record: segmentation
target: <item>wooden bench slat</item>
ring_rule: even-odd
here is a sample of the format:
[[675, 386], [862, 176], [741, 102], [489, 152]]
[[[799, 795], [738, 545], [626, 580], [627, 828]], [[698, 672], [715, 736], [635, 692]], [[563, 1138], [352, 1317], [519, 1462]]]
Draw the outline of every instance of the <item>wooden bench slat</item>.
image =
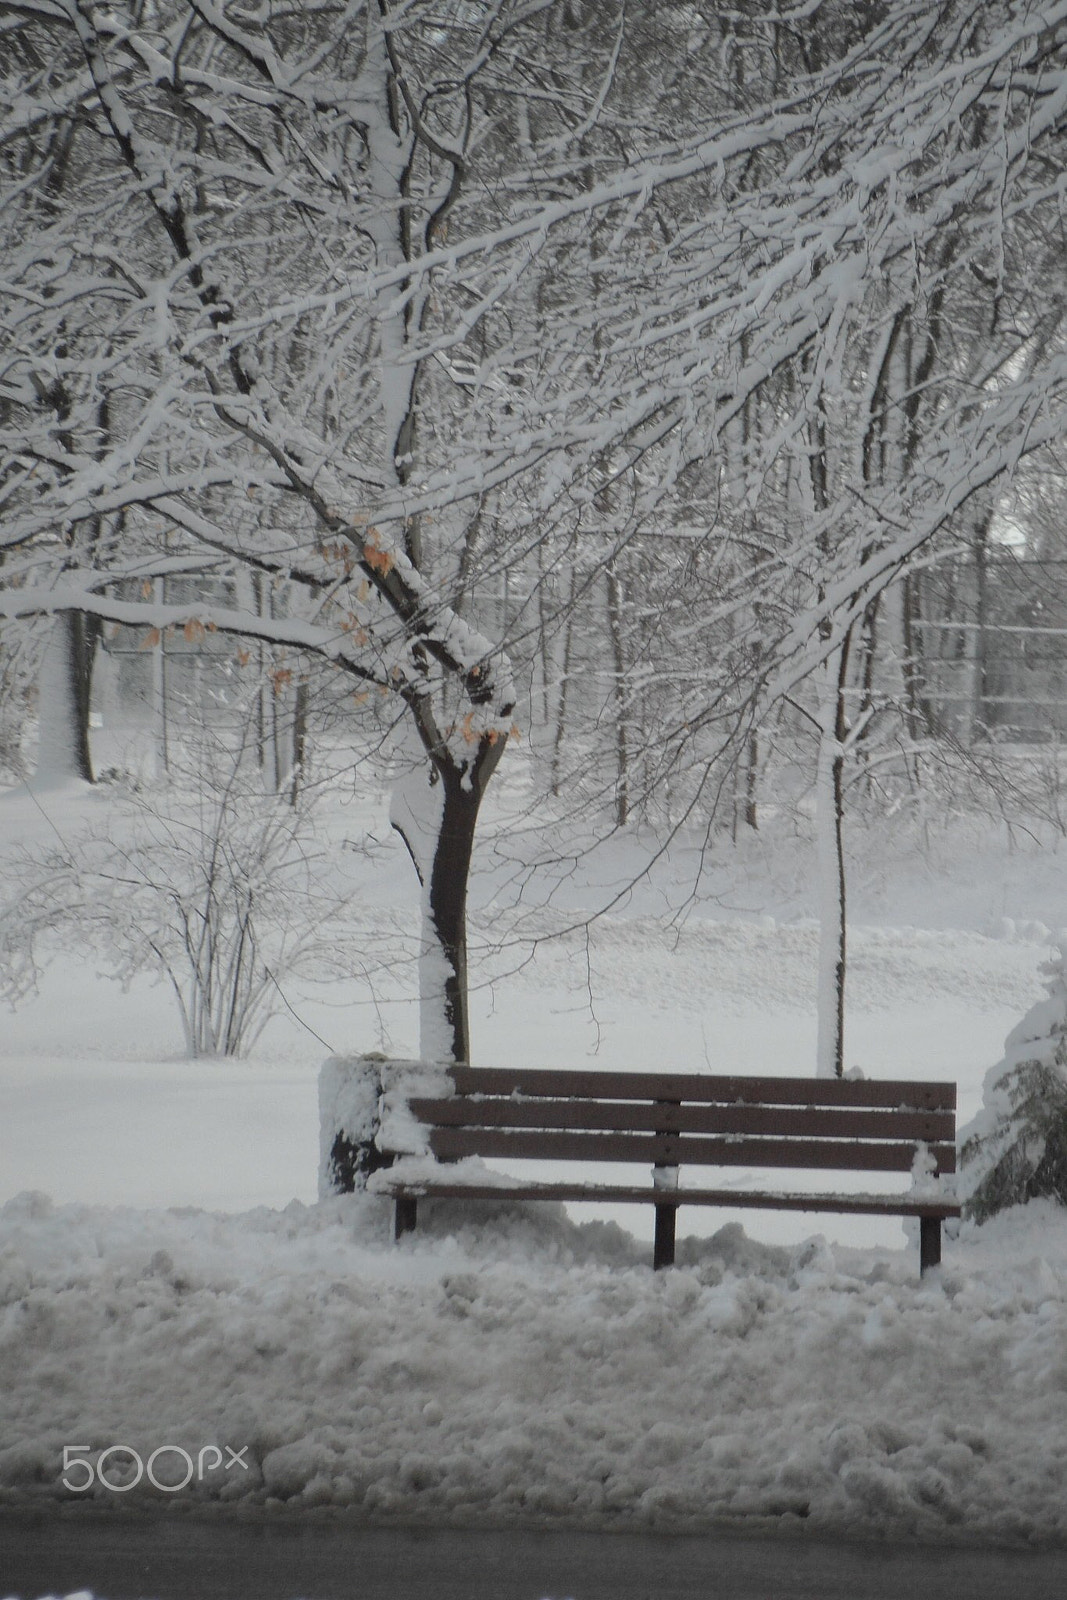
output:
[[415, 1228], [419, 1195], [443, 1198], [636, 1202], [655, 1206], [654, 1269], [674, 1262], [676, 1214], [681, 1206], [695, 1205], [910, 1216], [920, 1218], [920, 1271], [923, 1275], [940, 1263], [942, 1221], [962, 1214], [955, 1199], [932, 1192], [889, 1195], [793, 1194], [719, 1188], [657, 1185], [653, 1171], [641, 1185], [514, 1181], [502, 1176], [483, 1184], [449, 1180], [447, 1162], [467, 1157], [522, 1161], [642, 1163], [647, 1169], [704, 1166], [905, 1173], [914, 1169], [922, 1146], [939, 1174], [954, 1174], [956, 1085], [944, 1082], [837, 1080], [648, 1072], [628, 1073], [542, 1069], [481, 1069], [458, 1065], [448, 1069], [456, 1093], [445, 1097], [413, 1094], [406, 1102], [409, 1123], [395, 1132], [402, 1149], [410, 1149], [410, 1116], [421, 1120], [441, 1174], [376, 1184], [395, 1198], [395, 1237]]
[[884, 1108], [858, 1111], [812, 1107], [694, 1104], [683, 1105], [561, 1099], [455, 1098], [412, 1098], [408, 1103], [413, 1114], [425, 1124], [440, 1127], [602, 1130], [798, 1136], [925, 1141], [931, 1143], [953, 1139], [955, 1124], [952, 1112], [924, 1112]]
[[656, 1190], [649, 1186], [603, 1185], [583, 1183], [546, 1183], [506, 1185], [479, 1185], [442, 1182], [435, 1179], [390, 1184], [386, 1176], [377, 1186], [377, 1192], [392, 1196], [409, 1195], [430, 1198], [519, 1201], [540, 1200], [566, 1202], [583, 1201], [617, 1203], [677, 1204], [804, 1211], [822, 1211], [869, 1215], [957, 1217], [962, 1213], [959, 1203], [949, 1200], [898, 1195], [769, 1193], [728, 1189], [689, 1188]]
[[[438, 1128], [429, 1133], [430, 1149], [439, 1160], [459, 1159], [470, 1156], [505, 1159], [638, 1161], [653, 1165], [738, 1165], [878, 1171], [910, 1171], [915, 1158], [915, 1143], [865, 1143], [861, 1141], [786, 1139], [722, 1138], [646, 1133], [592, 1133], [490, 1129]], [[954, 1145], [938, 1144], [929, 1147], [940, 1172], [955, 1172], [956, 1153]]]
[[956, 1110], [956, 1084], [949, 1082], [916, 1083], [912, 1081], [719, 1076], [714, 1075], [555, 1069], [506, 1069], [453, 1066], [448, 1069], [459, 1095], [519, 1095], [629, 1100], [679, 1100], [697, 1103], [743, 1103], [751, 1101], [770, 1105], [880, 1107], [922, 1110]]

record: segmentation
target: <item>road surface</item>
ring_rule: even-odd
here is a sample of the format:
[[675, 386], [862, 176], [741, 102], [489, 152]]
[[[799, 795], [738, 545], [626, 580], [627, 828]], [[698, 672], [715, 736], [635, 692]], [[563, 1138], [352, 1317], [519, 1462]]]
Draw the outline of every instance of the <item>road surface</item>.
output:
[[87, 1589], [100, 1600], [698, 1600], [898, 1600], [923, 1591], [945, 1600], [1059, 1600], [1067, 1594], [1067, 1550], [1037, 1551], [899, 1544], [835, 1543], [813, 1538], [754, 1537], [731, 1533], [695, 1536], [517, 1531], [472, 1531], [359, 1528], [326, 1521], [105, 1515], [54, 1516], [0, 1513], [0, 1597], [29, 1600]]

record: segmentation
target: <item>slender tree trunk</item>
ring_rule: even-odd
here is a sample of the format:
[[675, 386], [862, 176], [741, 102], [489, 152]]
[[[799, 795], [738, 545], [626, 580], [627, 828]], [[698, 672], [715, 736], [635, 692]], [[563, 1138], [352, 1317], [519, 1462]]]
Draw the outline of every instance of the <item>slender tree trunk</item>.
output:
[[820, 934], [818, 988], [818, 1031], [816, 1075], [821, 1078], [842, 1077], [844, 1068], [844, 1014], [847, 951], [846, 878], [843, 845], [843, 804], [845, 744], [847, 733], [844, 700], [849, 640], [828, 659], [823, 669], [819, 713], [820, 726], [816, 786]]
[[296, 807], [303, 784], [307, 750], [307, 732], [309, 701], [309, 685], [305, 680], [296, 685], [292, 732], [292, 763], [289, 801], [290, 807]]
[[568, 603], [564, 628], [563, 650], [556, 707], [551, 767], [551, 792], [554, 797], [560, 797], [563, 772], [563, 748], [569, 709], [568, 705], [573, 661], [573, 640], [575, 620], [575, 600], [577, 583], [575, 562], [571, 569], [570, 598]]
[[533, 671], [540, 676], [541, 719], [546, 729], [549, 724], [552, 710], [550, 698], [550, 664], [553, 658], [553, 652], [550, 645], [549, 624], [549, 610], [547, 600], [547, 585], [549, 580], [544, 565], [544, 545], [539, 542], [537, 548], [538, 573], [537, 578], [538, 624], [538, 647]]
[[759, 831], [758, 813], [759, 761], [760, 760], [758, 727], [754, 726], [749, 736], [746, 761], [744, 821], [752, 831]]
[[616, 787], [615, 804], [616, 822], [619, 827], [626, 827], [630, 813], [630, 778], [629, 739], [625, 660], [623, 637], [623, 590], [614, 561], [610, 561], [606, 569], [607, 607], [613, 666], [613, 688], [615, 704]]
[[976, 580], [975, 621], [973, 652], [973, 674], [971, 739], [988, 739], [996, 722], [997, 708], [991, 699], [991, 692], [988, 656], [989, 568], [988, 523], [976, 527], [973, 547]]
[[870, 766], [870, 742], [868, 734], [874, 720], [874, 692], [876, 659], [879, 646], [878, 622], [880, 596], [866, 610], [863, 615], [861, 640], [862, 648], [861, 696], [857, 720], [862, 730], [859, 737], [858, 750], [864, 765], [868, 795], [873, 790], [873, 777]]
[[[837, 648], [831, 647], [832, 625], [828, 618], [820, 627], [820, 634], [828, 648], [819, 679], [816, 803], [820, 942], [819, 949], [816, 1076], [830, 1078], [843, 1076], [846, 955], [846, 878], [843, 845], [844, 758], [847, 721], [844, 699], [851, 631]], [[811, 425], [812, 450], [809, 460], [812, 503], [815, 511], [823, 515], [829, 508], [826, 416], [820, 408]], [[819, 538], [823, 555], [830, 556], [828, 533]]]
[[908, 735], [913, 744], [917, 744], [925, 732], [934, 732], [930, 719], [930, 707], [923, 688], [923, 664], [920, 659], [922, 630], [917, 624], [921, 621], [921, 600], [916, 573], [907, 573], [903, 581], [902, 595], [903, 668]]
[[[754, 719], [746, 740], [743, 762], [744, 770], [744, 802], [743, 817], [746, 826], [755, 831], [759, 829], [758, 806], [760, 750], [759, 725]], [[752, 681], [758, 683], [762, 669], [762, 645], [757, 641], [753, 648], [752, 663]], [[736, 837], [737, 805], [735, 800], [735, 841]]]
[[[164, 774], [169, 773], [170, 742], [169, 718], [170, 714], [166, 638], [166, 629], [158, 631], [158, 639], [152, 651], [152, 686], [153, 706], [156, 722], [158, 771]], [[159, 577], [154, 582], [154, 597], [158, 603], [165, 604], [167, 599], [165, 577]]]

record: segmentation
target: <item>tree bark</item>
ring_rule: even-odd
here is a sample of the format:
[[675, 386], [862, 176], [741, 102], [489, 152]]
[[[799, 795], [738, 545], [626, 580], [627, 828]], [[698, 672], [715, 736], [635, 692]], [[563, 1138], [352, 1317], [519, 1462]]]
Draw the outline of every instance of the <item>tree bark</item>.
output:
[[308, 682], [302, 681], [297, 685], [294, 704], [292, 731], [292, 763], [289, 796], [290, 807], [296, 807], [305, 778], [305, 770], [307, 751], [307, 731], [310, 694]]
[[407, 775], [394, 787], [390, 820], [408, 848], [423, 891], [419, 964], [420, 1028], [419, 1057], [430, 1062], [470, 1061], [470, 1019], [467, 980], [466, 904], [474, 841], [481, 801], [507, 741], [503, 735], [481, 737], [470, 760], [459, 759], [448, 744], [437, 744], [429, 761], [416, 760]]
[[36, 786], [58, 785], [70, 781], [94, 782], [89, 741], [89, 716], [92, 666], [100, 626], [96, 619], [87, 619], [78, 611], [62, 611], [55, 616], [42, 667], [40, 683], [38, 760], [34, 782]]
[[608, 562], [605, 570], [608, 620], [613, 662], [613, 690], [615, 702], [615, 752], [616, 762], [615, 817], [617, 826], [625, 828], [630, 816], [630, 787], [628, 717], [625, 656], [623, 641], [623, 588], [613, 559]]
[[470, 1026], [467, 969], [466, 901], [475, 832], [481, 796], [473, 786], [464, 789], [463, 776], [453, 770], [441, 775], [442, 800], [441, 821], [428, 884], [424, 888], [427, 935], [434, 941], [423, 960], [440, 964], [438, 973], [424, 969], [424, 984], [421, 999], [421, 1051], [424, 1059], [470, 1062]]
[[845, 982], [847, 966], [846, 874], [843, 847], [843, 806], [845, 743], [847, 735], [844, 694], [847, 672], [849, 638], [826, 662], [819, 715], [820, 724], [816, 790], [820, 929], [818, 999], [817, 1076], [823, 1078], [842, 1077], [844, 1069]]

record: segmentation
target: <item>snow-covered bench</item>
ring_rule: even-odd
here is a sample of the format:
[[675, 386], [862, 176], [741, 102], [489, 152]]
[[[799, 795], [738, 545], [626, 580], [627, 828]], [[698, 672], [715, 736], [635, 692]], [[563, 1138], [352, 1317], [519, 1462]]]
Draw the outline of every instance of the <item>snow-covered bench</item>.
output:
[[[921, 1272], [940, 1262], [942, 1220], [960, 1215], [960, 1207], [938, 1180], [956, 1169], [955, 1123], [956, 1085], [949, 1083], [714, 1076], [673, 1073], [486, 1069], [454, 1066], [385, 1091], [376, 1143], [395, 1163], [370, 1177], [368, 1188], [394, 1198], [396, 1237], [415, 1228], [418, 1198], [644, 1202], [656, 1207], [654, 1267], [674, 1262], [676, 1213], [681, 1204], [919, 1217]], [[797, 1168], [839, 1172], [912, 1173], [911, 1189], [895, 1193], [804, 1193], [679, 1185], [679, 1167]], [[639, 1163], [650, 1172], [645, 1182], [527, 1181], [483, 1168], [482, 1160]]]

